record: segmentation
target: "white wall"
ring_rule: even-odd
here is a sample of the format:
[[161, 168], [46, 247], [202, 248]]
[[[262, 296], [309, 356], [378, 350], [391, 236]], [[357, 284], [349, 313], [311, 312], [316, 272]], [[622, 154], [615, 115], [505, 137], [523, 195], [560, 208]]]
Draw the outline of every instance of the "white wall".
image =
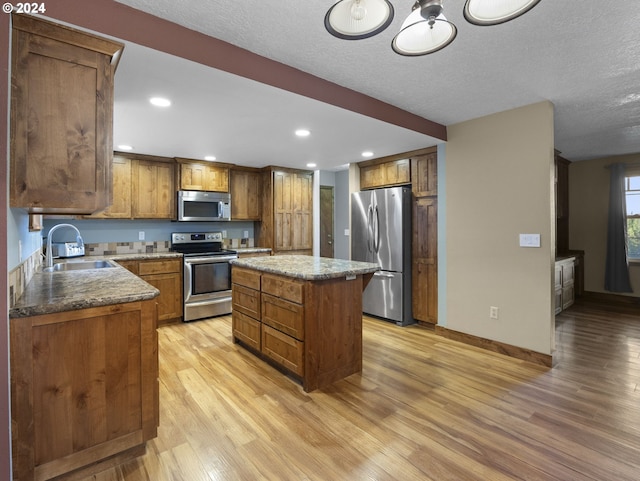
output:
[[[554, 169], [553, 106], [549, 101], [532, 105], [449, 126], [446, 153], [445, 201], [446, 205], [446, 298], [439, 301], [446, 303], [446, 325], [449, 329], [551, 355], [554, 318], [553, 311], [553, 267], [555, 259], [555, 238], [553, 180]], [[519, 233], [536, 233], [541, 235], [541, 248], [519, 248]], [[499, 307], [499, 320], [489, 319], [489, 306]]]

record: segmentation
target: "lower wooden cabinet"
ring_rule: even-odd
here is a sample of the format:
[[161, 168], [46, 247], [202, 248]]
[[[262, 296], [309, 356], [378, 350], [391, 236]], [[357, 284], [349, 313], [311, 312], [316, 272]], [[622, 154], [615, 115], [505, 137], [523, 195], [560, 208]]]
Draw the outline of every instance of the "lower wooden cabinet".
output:
[[156, 323], [156, 300], [142, 301], [21, 318], [10, 319], [13, 480], [47, 480], [74, 472], [74, 479], [105, 469], [113, 459], [123, 460], [143, 453], [145, 442], [156, 436], [159, 417], [158, 358]]
[[555, 268], [555, 313], [557, 314], [574, 304], [575, 296], [575, 258], [572, 257], [556, 261]]
[[182, 259], [177, 259], [137, 260], [128, 260], [118, 261], [121, 265], [144, 280], [158, 289], [161, 293], [156, 299], [158, 306], [158, 326], [181, 321], [183, 314], [183, 276], [182, 269], [183, 263]]

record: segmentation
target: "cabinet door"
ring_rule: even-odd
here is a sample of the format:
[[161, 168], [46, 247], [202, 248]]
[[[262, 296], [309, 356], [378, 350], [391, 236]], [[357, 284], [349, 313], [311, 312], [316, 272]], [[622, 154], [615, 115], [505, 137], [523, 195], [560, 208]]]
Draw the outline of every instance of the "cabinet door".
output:
[[158, 289], [161, 294], [156, 298], [158, 314], [158, 325], [166, 324], [169, 321], [181, 318], [183, 314], [182, 283], [182, 275], [174, 273], [143, 275], [141, 278]]
[[416, 197], [433, 196], [437, 195], [437, 154], [433, 153], [415, 157], [411, 159], [411, 173], [412, 191]]
[[385, 185], [389, 185], [406, 184], [410, 183], [410, 166], [409, 159], [401, 159], [396, 161], [388, 162], [383, 164]]
[[11, 127], [10, 206], [27, 208], [31, 212], [89, 214], [108, 207], [111, 197], [112, 120], [113, 102], [113, 70], [110, 56], [93, 50], [100, 41], [102, 49], [110, 50], [115, 54], [123, 46], [91, 35], [28, 16], [13, 15]]
[[276, 251], [292, 250], [293, 246], [292, 231], [293, 203], [294, 199], [293, 190], [293, 174], [282, 172], [276, 172], [273, 174], [274, 186], [274, 241]]
[[313, 206], [313, 174], [294, 174], [293, 193], [292, 233], [292, 244], [293, 250], [309, 250], [313, 248], [313, 241], [312, 237], [313, 227], [313, 220], [312, 216]]
[[132, 184], [131, 161], [126, 158], [114, 156], [112, 166], [112, 174], [113, 178], [112, 182], [113, 196], [112, 204], [105, 210], [91, 215], [90, 218], [125, 218], [130, 219], [132, 215], [131, 203], [132, 199]]
[[229, 177], [228, 168], [202, 163], [192, 162], [180, 163], [180, 188], [183, 190], [208, 191], [229, 192]]
[[417, 320], [437, 324], [437, 199], [434, 197], [414, 198], [413, 207], [412, 266], [412, 301], [413, 317]]
[[132, 212], [134, 218], [175, 219], [175, 209], [176, 205], [174, 183], [174, 171], [173, 164], [169, 163], [141, 160], [132, 160], [132, 198]]
[[189, 163], [180, 164], [180, 190], [189, 190], [204, 191], [206, 182], [206, 172], [204, 164]]
[[363, 190], [378, 187], [384, 184], [384, 173], [380, 164], [376, 165], [361, 167], [360, 170], [360, 188]]
[[231, 211], [231, 216], [233, 220], [261, 220], [261, 204], [262, 174], [258, 172], [231, 170], [230, 175]]

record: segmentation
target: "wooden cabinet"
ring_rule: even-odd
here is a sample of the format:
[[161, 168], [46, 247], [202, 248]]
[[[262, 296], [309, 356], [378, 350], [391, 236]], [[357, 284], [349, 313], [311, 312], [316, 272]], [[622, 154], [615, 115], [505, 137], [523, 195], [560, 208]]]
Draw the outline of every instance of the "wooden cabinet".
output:
[[282, 169], [267, 169], [263, 175], [262, 222], [256, 226], [256, 237], [260, 246], [271, 248], [274, 255], [281, 253], [292, 254], [312, 254], [313, 244], [313, 173], [306, 171], [294, 171]]
[[145, 442], [156, 436], [159, 414], [157, 339], [155, 299], [10, 320], [13, 478], [17, 480], [47, 480], [79, 470], [83, 478], [104, 468], [115, 459], [120, 462], [143, 453]]
[[574, 302], [575, 296], [575, 258], [571, 257], [556, 261], [555, 268], [555, 313], [557, 314], [571, 306]]
[[114, 155], [113, 170], [113, 187], [114, 197], [112, 205], [103, 211], [93, 214], [89, 218], [161, 219], [176, 220], [176, 201], [174, 164], [172, 159], [168, 158], [135, 154], [119, 154]]
[[156, 298], [158, 313], [158, 326], [181, 321], [183, 314], [183, 274], [182, 269], [183, 263], [182, 259], [174, 259], [132, 260], [120, 260], [118, 263], [147, 282], [155, 287], [160, 291], [160, 295]]
[[188, 159], [175, 158], [178, 164], [179, 189], [183, 190], [206, 191], [229, 192], [229, 165], [195, 161]]
[[363, 190], [411, 183], [410, 172], [410, 163], [409, 159], [399, 159], [383, 162], [375, 161], [371, 164], [364, 162], [359, 163], [360, 169], [360, 188]]
[[248, 170], [230, 169], [230, 184], [229, 188], [231, 196], [231, 216], [232, 220], [261, 220], [262, 173], [258, 170]]
[[297, 279], [234, 266], [232, 294], [233, 300], [232, 320], [234, 341], [240, 341], [262, 357], [289, 371], [301, 380], [306, 392], [327, 386], [333, 382], [362, 370], [362, 293], [364, 282], [362, 274], [348, 279], [342, 278], [313, 281]]
[[132, 212], [132, 166], [131, 160], [121, 156], [115, 155], [113, 159], [112, 168], [112, 182], [113, 200], [111, 204], [107, 209], [95, 213], [87, 217], [94, 218], [116, 218], [129, 219], [133, 217]]
[[31, 16], [12, 15], [13, 26], [12, 49], [12, 71], [10, 135], [10, 206], [26, 208], [31, 213], [87, 214], [103, 209], [111, 203], [112, 118], [113, 114], [113, 79], [118, 58], [123, 48], [122, 44]]
[[132, 164], [132, 218], [161, 219], [176, 219], [176, 193], [174, 181], [174, 165], [170, 162], [162, 162], [151, 160], [133, 159]]
[[411, 157], [412, 194], [413, 192], [412, 207], [412, 306], [414, 320], [436, 325], [438, 317], [437, 296], [438, 288], [437, 259], [437, 152]]

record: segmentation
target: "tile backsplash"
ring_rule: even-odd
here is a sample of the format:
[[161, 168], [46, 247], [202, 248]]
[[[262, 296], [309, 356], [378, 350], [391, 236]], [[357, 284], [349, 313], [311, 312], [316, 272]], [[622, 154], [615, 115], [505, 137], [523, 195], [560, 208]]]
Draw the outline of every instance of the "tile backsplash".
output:
[[29, 282], [34, 274], [41, 266], [43, 262], [43, 255], [42, 250], [37, 250], [19, 266], [8, 273], [8, 299], [9, 307], [13, 307], [17, 299], [21, 296], [24, 291], [25, 287]]

